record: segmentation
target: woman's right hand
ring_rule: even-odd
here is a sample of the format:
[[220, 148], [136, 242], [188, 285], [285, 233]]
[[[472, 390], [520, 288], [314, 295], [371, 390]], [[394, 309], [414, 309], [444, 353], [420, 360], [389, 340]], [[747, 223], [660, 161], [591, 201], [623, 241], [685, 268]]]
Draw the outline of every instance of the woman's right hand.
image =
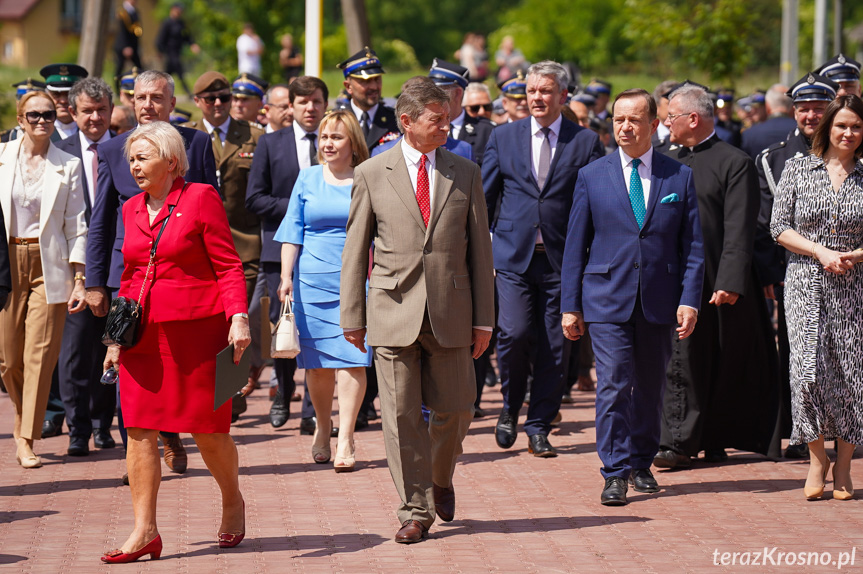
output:
[[120, 345], [112, 345], [108, 346], [105, 358], [103, 364], [103, 371], [106, 371], [113, 366], [117, 370], [119, 370], [119, 365]]
[[292, 293], [293, 291], [292, 278], [288, 276], [281, 276], [279, 286], [277, 291], [280, 302], [284, 303], [286, 297], [293, 301]]

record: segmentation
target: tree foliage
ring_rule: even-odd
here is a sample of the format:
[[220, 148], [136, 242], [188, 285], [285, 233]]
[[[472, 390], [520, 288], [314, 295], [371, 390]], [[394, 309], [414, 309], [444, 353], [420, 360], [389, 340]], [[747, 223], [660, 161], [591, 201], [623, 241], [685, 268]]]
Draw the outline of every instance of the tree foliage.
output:
[[[492, 35], [490, 45], [496, 46], [505, 34], [513, 35], [516, 44], [530, 61], [548, 59], [573, 62], [581, 67], [595, 70], [620, 63], [624, 60], [629, 41], [622, 33], [626, 20], [623, 14], [624, 0], [523, 0], [520, 4], [506, 12], [501, 21], [508, 22]], [[493, 57], [494, 49], [488, 50]]]

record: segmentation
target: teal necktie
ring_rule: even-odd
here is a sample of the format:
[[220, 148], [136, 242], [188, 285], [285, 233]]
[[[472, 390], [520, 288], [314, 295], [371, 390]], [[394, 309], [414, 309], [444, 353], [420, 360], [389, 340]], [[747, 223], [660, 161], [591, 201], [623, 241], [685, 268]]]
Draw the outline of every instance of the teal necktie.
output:
[[642, 182], [638, 172], [638, 166], [642, 163], [640, 159], [633, 159], [630, 179], [629, 194], [631, 205], [640, 230], [643, 226], [646, 213]]

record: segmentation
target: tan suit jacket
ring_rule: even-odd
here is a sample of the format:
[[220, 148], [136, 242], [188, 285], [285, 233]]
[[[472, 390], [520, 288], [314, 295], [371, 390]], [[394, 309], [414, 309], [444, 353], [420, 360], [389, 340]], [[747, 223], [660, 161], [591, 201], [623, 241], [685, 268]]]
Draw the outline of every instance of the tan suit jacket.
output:
[[[355, 170], [341, 278], [341, 326], [346, 329], [367, 327], [367, 344], [373, 346], [402, 347], [413, 344], [418, 337], [427, 307], [433, 334], [441, 347], [470, 347], [473, 326], [494, 326], [492, 253], [480, 170], [476, 164], [440, 148], [436, 152], [433, 200], [428, 228], [424, 225], [401, 147], [397, 146], [359, 165]], [[367, 301], [365, 287], [369, 266], [369, 247], [373, 241], [374, 253]]]
[[[80, 160], [51, 144], [48, 148], [40, 210], [40, 220], [39, 245], [47, 304], [67, 303], [73, 288], [73, 264], [85, 264], [87, 229], [85, 218], [85, 203], [81, 164]], [[5, 234], [9, 237], [13, 215], [11, 185], [13, 180], [22, 138], [0, 145], [0, 207], [5, 215]]]
[[[258, 139], [264, 133], [262, 129], [252, 126], [247, 121], [232, 119], [220, 156], [214, 148], [220, 183], [220, 189], [236, 249], [243, 263], [259, 260], [261, 250], [261, 224], [258, 216], [248, 211], [245, 205], [247, 185], [252, 162]], [[184, 127], [190, 127], [208, 133], [203, 121], [185, 123]]]

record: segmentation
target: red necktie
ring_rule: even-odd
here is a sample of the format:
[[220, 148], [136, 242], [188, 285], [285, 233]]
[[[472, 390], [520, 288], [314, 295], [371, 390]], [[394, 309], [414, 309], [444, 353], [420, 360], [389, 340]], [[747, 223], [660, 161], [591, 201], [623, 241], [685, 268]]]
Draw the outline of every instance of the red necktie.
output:
[[426, 168], [427, 158], [425, 154], [422, 154], [417, 179], [417, 185], [416, 194], [417, 200], [423, 219], [425, 225], [428, 225], [430, 214], [429, 176]]

